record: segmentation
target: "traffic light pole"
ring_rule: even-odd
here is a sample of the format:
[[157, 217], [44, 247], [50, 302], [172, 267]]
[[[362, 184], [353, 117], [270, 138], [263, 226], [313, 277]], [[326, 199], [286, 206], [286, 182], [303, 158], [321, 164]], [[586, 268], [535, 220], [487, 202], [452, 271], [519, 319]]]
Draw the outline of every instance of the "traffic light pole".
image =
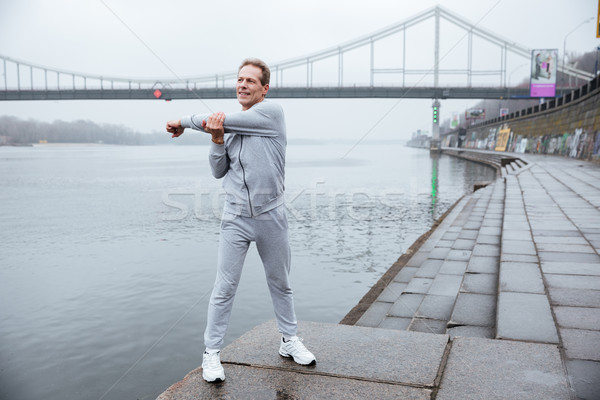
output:
[[441, 143], [439, 131], [439, 121], [440, 103], [438, 99], [434, 99], [432, 106], [433, 115], [432, 116], [432, 137], [430, 143], [430, 152], [439, 152], [441, 149]]

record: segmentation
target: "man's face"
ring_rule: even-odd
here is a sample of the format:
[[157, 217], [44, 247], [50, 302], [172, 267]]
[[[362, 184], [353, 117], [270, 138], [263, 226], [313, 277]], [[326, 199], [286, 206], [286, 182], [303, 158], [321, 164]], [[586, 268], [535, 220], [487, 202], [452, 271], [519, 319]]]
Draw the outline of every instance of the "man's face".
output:
[[243, 111], [247, 110], [255, 104], [263, 100], [269, 88], [268, 83], [264, 86], [261, 84], [262, 70], [254, 65], [245, 65], [239, 72], [236, 86], [237, 98], [242, 107]]

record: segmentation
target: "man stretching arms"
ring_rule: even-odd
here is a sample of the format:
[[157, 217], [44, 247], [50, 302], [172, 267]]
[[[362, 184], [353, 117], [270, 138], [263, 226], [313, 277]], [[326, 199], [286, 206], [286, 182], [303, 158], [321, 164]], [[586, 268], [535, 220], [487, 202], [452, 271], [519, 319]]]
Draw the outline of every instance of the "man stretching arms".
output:
[[293, 358], [295, 362], [305, 365], [316, 363], [314, 355], [305, 347], [297, 336], [297, 322], [294, 308], [292, 290], [289, 282], [290, 258], [287, 215], [284, 205], [284, 178], [285, 174], [286, 132], [283, 110], [280, 106], [264, 100], [269, 88], [270, 70], [265, 63], [257, 59], [246, 59], [239, 68], [236, 87], [237, 97], [243, 111], [226, 115], [220, 112], [209, 115], [194, 115], [167, 122], [167, 130], [174, 137], [180, 136], [187, 127], [212, 134], [212, 142], [208, 157], [213, 176], [218, 179], [224, 177], [223, 185], [226, 195], [222, 221], [218, 254], [218, 270], [208, 309], [206, 330], [204, 337], [206, 349], [203, 355], [203, 378], [209, 382], [217, 382], [226, 379], [220, 361], [220, 351], [228, 325], [234, 298], [241, 275], [244, 259], [250, 243], [254, 241], [264, 266], [267, 282], [271, 296], [279, 330], [282, 335], [279, 352], [281, 356]]

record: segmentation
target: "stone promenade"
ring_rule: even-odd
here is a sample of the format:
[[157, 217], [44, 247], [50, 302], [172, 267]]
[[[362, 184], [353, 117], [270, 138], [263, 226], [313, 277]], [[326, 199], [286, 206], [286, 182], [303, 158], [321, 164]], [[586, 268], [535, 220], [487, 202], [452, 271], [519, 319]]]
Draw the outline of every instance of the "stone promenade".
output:
[[209, 385], [203, 382], [200, 367], [164, 392], [158, 399], [438, 399], [600, 399], [600, 167], [596, 164], [559, 157], [510, 154], [517, 159], [501, 163], [501, 177], [491, 184], [461, 199], [412, 256], [396, 268], [397, 272], [360, 313], [352, 325], [300, 322], [300, 335], [319, 360], [315, 366], [302, 367], [278, 356], [278, 335], [273, 321], [258, 326], [224, 349], [221, 353], [227, 377], [225, 383]]

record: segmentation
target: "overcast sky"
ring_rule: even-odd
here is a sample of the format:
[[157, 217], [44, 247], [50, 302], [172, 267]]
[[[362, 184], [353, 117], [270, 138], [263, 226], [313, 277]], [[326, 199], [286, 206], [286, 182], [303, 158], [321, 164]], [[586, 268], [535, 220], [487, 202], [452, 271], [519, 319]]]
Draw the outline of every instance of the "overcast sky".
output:
[[[136, 0], [0, 0], [0, 54], [44, 66], [96, 75], [145, 78], [201, 75], [235, 70], [242, 59], [250, 56], [259, 57], [271, 63], [305, 55], [346, 42], [406, 19], [436, 5], [435, 1], [371, 0], [367, 1], [337, 0], [174, 1]], [[333, 137], [357, 140], [367, 132], [370, 139], [408, 138], [415, 129], [430, 130], [431, 101], [410, 99], [394, 100], [361, 99], [353, 100], [278, 100], [285, 108], [290, 137], [301, 138]], [[490, 31], [529, 48], [557, 48], [561, 57], [565, 35], [598, 12], [598, 0], [450, 0], [442, 3], [444, 7]], [[139, 131], [162, 131], [166, 120], [197, 112], [207, 112], [206, 106], [197, 100], [158, 101], [64, 101], [0, 102], [0, 114], [51, 121], [86, 119], [101, 123], [123, 124]], [[433, 52], [430, 24], [409, 31], [407, 39], [418, 55], [407, 60], [422, 59], [419, 68], [431, 68], [429, 60]], [[595, 19], [568, 35], [566, 52], [582, 52], [594, 50], [600, 41], [595, 38]], [[466, 41], [464, 33], [447, 25], [442, 25], [443, 44], [442, 53], [454, 48], [447, 56], [447, 61], [454, 60], [455, 67], [465, 59]], [[482, 42], [474, 45], [474, 64], [484, 65], [498, 57], [491, 47]], [[529, 71], [525, 60], [508, 58], [512, 83], [524, 79]], [[448, 118], [452, 112], [461, 112], [476, 101], [442, 101], [442, 119]], [[212, 110], [236, 111], [240, 106], [233, 100], [204, 100]], [[391, 39], [386, 48], [375, 55], [377, 60], [385, 62], [402, 43]], [[345, 70], [351, 69], [349, 60], [344, 66]]]

